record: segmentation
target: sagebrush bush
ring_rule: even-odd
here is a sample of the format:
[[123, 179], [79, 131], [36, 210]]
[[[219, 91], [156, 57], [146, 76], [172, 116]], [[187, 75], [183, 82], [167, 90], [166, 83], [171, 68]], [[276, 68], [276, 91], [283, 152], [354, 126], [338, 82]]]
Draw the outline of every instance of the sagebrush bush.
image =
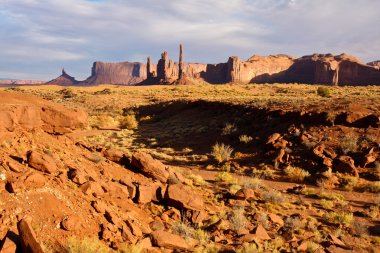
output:
[[96, 238], [89, 238], [79, 239], [75, 237], [70, 237], [67, 241], [66, 248], [67, 252], [70, 253], [108, 253], [110, 252], [109, 248], [104, 245], [101, 241]]
[[198, 240], [201, 245], [204, 244], [209, 243], [210, 236], [208, 232], [201, 229], [196, 229], [194, 233], [194, 239]]
[[322, 97], [329, 97], [331, 96], [330, 91], [330, 89], [326, 87], [319, 87], [317, 90], [317, 94]]
[[352, 223], [354, 219], [353, 214], [354, 213], [342, 212], [329, 212], [331, 213], [326, 213], [326, 217], [330, 220], [335, 223], [340, 224], [348, 225]]
[[350, 152], [356, 152], [358, 148], [358, 138], [355, 136], [351, 134], [348, 134], [340, 138], [340, 146], [343, 153], [344, 154], [346, 154]]
[[300, 230], [303, 226], [302, 221], [297, 217], [289, 217], [285, 219], [284, 224], [284, 228], [289, 231], [294, 232]]
[[76, 96], [76, 95], [72, 89], [68, 88], [65, 88], [59, 91], [59, 93], [63, 95], [63, 98], [72, 98]]
[[229, 160], [231, 157], [233, 150], [233, 148], [228, 145], [226, 145], [222, 143], [216, 143], [212, 148], [212, 154], [215, 160], [219, 163], [221, 163]]
[[285, 200], [285, 199], [281, 193], [281, 192], [278, 191], [273, 189], [273, 190], [268, 191], [263, 194], [263, 198], [265, 202], [269, 202], [275, 204], [280, 204], [284, 202]]
[[93, 125], [94, 127], [103, 128], [107, 128], [115, 126], [115, 120], [112, 116], [103, 114], [96, 116], [96, 121], [94, 125]]
[[234, 182], [235, 180], [234, 178], [230, 173], [226, 172], [221, 172], [216, 175], [216, 180], [219, 181], [230, 183]]
[[222, 135], [228, 135], [233, 133], [237, 131], [237, 128], [235, 124], [227, 123], [222, 130]]
[[194, 238], [195, 229], [183, 222], [176, 222], [174, 223], [173, 223], [171, 228], [174, 234], [180, 235], [183, 238], [187, 241], [189, 241], [189, 239]]
[[247, 144], [248, 143], [252, 141], [254, 139], [250, 136], [244, 135], [240, 135], [242, 136], [239, 136], [239, 141]]
[[120, 123], [119, 124], [121, 129], [127, 129], [131, 130], [139, 128], [138, 127], [138, 122], [134, 114], [129, 114], [120, 119]]
[[300, 168], [289, 166], [283, 171], [286, 173], [286, 174], [290, 181], [295, 182], [303, 182], [305, 178], [310, 176], [310, 173]]
[[243, 208], [239, 208], [234, 210], [233, 210], [229, 217], [229, 220], [231, 227], [234, 231], [238, 231], [243, 228], [248, 224], [247, 218], [245, 217], [244, 210]]
[[333, 208], [335, 204], [334, 205], [334, 201], [331, 200], [321, 199], [320, 203], [323, 208], [327, 209], [331, 209]]

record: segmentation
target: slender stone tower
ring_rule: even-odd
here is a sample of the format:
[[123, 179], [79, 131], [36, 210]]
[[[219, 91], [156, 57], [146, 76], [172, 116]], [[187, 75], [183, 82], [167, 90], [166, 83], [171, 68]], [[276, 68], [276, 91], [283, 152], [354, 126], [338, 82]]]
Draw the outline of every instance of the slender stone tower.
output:
[[183, 63], [183, 48], [181, 43], [180, 46], [179, 61], [179, 68], [178, 79], [182, 79], [183, 77], [183, 66], [184, 68]]
[[167, 80], [168, 64], [169, 64], [168, 59], [168, 55], [167, 51], [165, 51], [161, 54], [161, 58], [158, 62], [157, 67], [157, 77], [161, 80]]
[[152, 77], [151, 64], [151, 59], [149, 56], [147, 59], [147, 79], [148, 79]]

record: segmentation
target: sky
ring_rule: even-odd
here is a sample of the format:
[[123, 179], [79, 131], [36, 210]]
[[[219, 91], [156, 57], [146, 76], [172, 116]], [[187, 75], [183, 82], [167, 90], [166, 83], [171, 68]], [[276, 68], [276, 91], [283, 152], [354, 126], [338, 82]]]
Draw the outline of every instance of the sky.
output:
[[59, 75], [63, 66], [70, 75], [82, 80], [91, 75], [91, 68], [94, 61], [116, 62], [125, 61], [132, 61], [146, 62], [146, 57], [151, 56], [153, 62], [157, 62], [163, 50], [167, 50], [171, 59], [178, 60], [178, 43], [184, 44], [184, 60], [188, 62], [215, 63], [226, 62], [229, 56], [235, 55], [245, 60], [254, 55], [287, 54], [297, 57], [317, 53], [328, 53], [339, 54], [345, 52], [353, 55], [365, 62], [380, 60], [380, 0], [203, 0], [39, 0], [0, 0], [0, 78], [50, 80]]

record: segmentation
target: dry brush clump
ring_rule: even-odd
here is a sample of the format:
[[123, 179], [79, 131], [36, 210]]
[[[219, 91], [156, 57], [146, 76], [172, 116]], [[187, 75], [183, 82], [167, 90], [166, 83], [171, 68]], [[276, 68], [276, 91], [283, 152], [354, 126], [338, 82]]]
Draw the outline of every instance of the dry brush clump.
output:
[[231, 146], [223, 144], [224, 143], [216, 143], [212, 148], [212, 154], [215, 160], [219, 163], [221, 163], [229, 160], [231, 157], [233, 150], [233, 149]]
[[276, 190], [272, 189], [267, 192], [264, 193], [263, 196], [264, 201], [267, 202], [274, 204], [281, 204], [285, 202], [286, 200], [286, 199], [282, 194], [282, 193]]
[[347, 212], [337, 212], [333, 211], [325, 214], [325, 217], [332, 222], [339, 224], [348, 225], [350, 225], [353, 221], [354, 220], [353, 213]]
[[239, 141], [247, 144], [248, 143], [252, 141], [254, 139], [250, 136], [244, 135], [240, 135], [242, 136], [239, 136]]
[[120, 128], [125, 129], [133, 130], [138, 128], [138, 122], [136, 118], [135, 114], [129, 114], [125, 116], [124, 116], [119, 120], [119, 124]]
[[287, 176], [288, 177], [290, 181], [295, 182], [303, 182], [305, 179], [306, 178], [310, 176], [310, 174], [309, 172], [304, 170], [300, 168], [289, 166], [284, 170], [284, 171]]
[[347, 154], [349, 153], [356, 152], [358, 149], [358, 138], [352, 134], [348, 134], [340, 138], [340, 146], [343, 154]]
[[96, 238], [87, 238], [81, 239], [74, 237], [70, 237], [67, 241], [66, 248], [67, 252], [70, 253], [110, 253], [109, 248]]
[[233, 210], [229, 217], [229, 220], [231, 228], [236, 232], [240, 230], [241, 229], [245, 228], [248, 223], [248, 221], [245, 215], [245, 212], [243, 208], [238, 208]]

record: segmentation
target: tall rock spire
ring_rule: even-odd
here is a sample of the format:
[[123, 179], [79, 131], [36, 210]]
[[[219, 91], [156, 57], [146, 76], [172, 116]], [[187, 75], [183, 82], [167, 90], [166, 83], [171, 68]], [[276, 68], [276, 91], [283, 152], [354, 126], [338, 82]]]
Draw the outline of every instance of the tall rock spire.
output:
[[178, 79], [182, 79], [183, 77], [183, 66], [184, 68], [183, 63], [183, 48], [181, 43], [180, 45], [179, 60], [179, 68]]
[[151, 59], [149, 56], [147, 59], [147, 77], [148, 79], [152, 77], [151, 64]]

